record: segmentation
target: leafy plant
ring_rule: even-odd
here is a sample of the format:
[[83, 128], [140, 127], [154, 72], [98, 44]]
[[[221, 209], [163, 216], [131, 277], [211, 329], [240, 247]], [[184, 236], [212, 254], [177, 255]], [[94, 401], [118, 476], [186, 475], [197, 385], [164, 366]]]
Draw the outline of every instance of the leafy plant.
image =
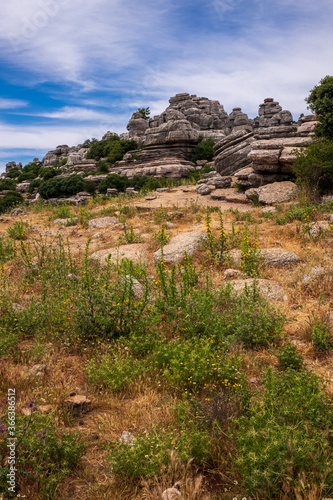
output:
[[277, 356], [280, 364], [283, 369], [290, 368], [296, 370], [300, 370], [303, 366], [304, 362], [303, 361], [303, 356], [297, 353], [297, 348], [288, 342], [282, 347], [278, 351]]
[[210, 161], [213, 159], [214, 153], [214, 146], [216, 142], [217, 141], [213, 138], [209, 138], [205, 139], [204, 138], [203, 136], [199, 136], [198, 140], [198, 144], [197, 144], [193, 153], [191, 157], [191, 161], [195, 162], [198, 160], [205, 160]]
[[22, 221], [18, 221], [20, 222], [16, 222], [11, 226], [7, 229], [7, 233], [12, 239], [17, 240], [22, 240], [20, 241], [27, 239], [27, 235], [26, 231], [27, 227], [27, 224]]
[[326, 75], [320, 82], [320, 84], [315, 86], [310, 92], [309, 96], [305, 99], [308, 104], [311, 111], [315, 113], [317, 118], [319, 121], [315, 128], [316, 137], [333, 140], [333, 76]]
[[119, 391], [131, 385], [136, 378], [145, 371], [145, 367], [146, 363], [142, 360], [137, 360], [129, 356], [123, 358], [110, 355], [104, 355], [99, 362], [94, 357], [87, 365], [86, 370], [88, 374], [88, 378], [91, 383], [101, 385], [101, 384], [115, 391]]
[[22, 203], [24, 200], [21, 194], [15, 191], [8, 191], [3, 198], [0, 198], [0, 214], [5, 212], [11, 208]]
[[333, 341], [331, 332], [331, 328], [329, 315], [324, 313], [319, 316], [315, 314], [313, 314], [309, 321], [309, 327], [314, 348], [318, 352], [322, 352], [330, 350], [333, 346]]

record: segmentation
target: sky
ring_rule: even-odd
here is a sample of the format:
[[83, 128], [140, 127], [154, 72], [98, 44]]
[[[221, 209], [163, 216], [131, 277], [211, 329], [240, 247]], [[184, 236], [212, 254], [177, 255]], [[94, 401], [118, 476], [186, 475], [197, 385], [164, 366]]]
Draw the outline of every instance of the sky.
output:
[[266, 97], [273, 97], [285, 109], [290, 109], [296, 121], [301, 113], [309, 113], [305, 100], [311, 90], [324, 76], [333, 74], [333, 0], [176, 0], [13, 0], [2, 4], [0, 22], [0, 172], [4, 171], [6, 162], [13, 160], [25, 164], [61, 144], [76, 145], [92, 137], [100, 139], [107, 130], [119, 133], [126, 132], [126, 126], [132, 114], [140, 107], [150, 107], [151, 116], [161, 113], [168, 105], [169, 98], [180, 91], [219, 101], [228, 113], [238, 106], [251, 117], [257, 116], [259, 106]]

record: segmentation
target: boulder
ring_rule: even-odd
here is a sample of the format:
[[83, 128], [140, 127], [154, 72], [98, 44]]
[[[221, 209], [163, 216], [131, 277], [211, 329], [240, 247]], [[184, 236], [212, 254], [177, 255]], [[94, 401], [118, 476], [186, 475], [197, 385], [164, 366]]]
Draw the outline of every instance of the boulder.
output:
[[[289, 251], [279, 248], [270, 248], [266, 249], [260, 249], [260, 260], [268, 266], [282, 267], [294, 264], [299, 263], [301, 260], [299, 256], [293, 252]], [[242, 255], [241, 250], [231, 250], [230, 255], [232, 265], [240, 266], [242, 262]]]
[[118, 219], [114, 217], [99, 217], [101, 218], [92, 219], [88, 221], [88, 224], [89, 228], [100, 229], [116, 225], [118, 223]]
[[316, 282], [326, 276], [329, 275], [333, 276], [333, 269], [328, 270], [324, 267], [320, 266], [316, 266], [311, 268], [310, 272], [304, 275], [302, 280], [302, 284], [307, 286], [311, 284], [312, 283]]
[[110, 254], [110, 261], [113, 263], [119, 263], [123, 259], [127, 259], [132, 261], [135, 263], [142, 263], [147, 260], [147, 253], [145, 244], [129, 244], [127, 245], [122, 245], [116, 248], [111, 248], [107, 249], [99, 250], [93, 253], [90, 257], [93, 260], [99, 262], [101, 266], [106, 266], [106, 261]]
[[[182, 233], [172, 238], [168, 244], [163, 247], [163, 255], [165, 262], [177, 263], [183, 259], [185, 252], [190, 256], [194, 254], [202, 245], [202, 240], [205, 236], [205, 231], [192, 231], [188, 232]], [[161, 258], [161, 251], [160, 249], [154, 253], [154, 262], [155, 264], [159, 262]]]
[[277, 203], [287, 202], [293, 200], [297, 197], [299, 193], [299, 189], [296, 184], [290, 181], [284, 181], [280, 182], [276, 182], [257, 188], [252, 189], [246, 192], [248, 197], [253, 195], [253, 193], [257, 193], [259, 202], [267, 205], [271, 205]]
[[180, 492], [177, 488], [168, 488], [167, 490], [163, 491], [162, 496], [162, 500], [182, 500], [183, 498]]
[[250, 278], [248, 279], [240, 280], [228, 281], [231, 285], [235, 293], [239, 295], [244, 291], [246, 287], [249, 289], [253, 288], [255, 282], [257, 285], [259, 293], [265, 298], [271, 300], [282, 300], [286, 303], [288, 299], [284, 289], [280, 284], [275, 281], [271, 280], [263, 279], [256, 279]]
[[197, 194], [202, 195], [208, 195], [210, 194], [212, 190], [208, 185], [204, 184], [201, 184], [197, 186], [196, 190]]

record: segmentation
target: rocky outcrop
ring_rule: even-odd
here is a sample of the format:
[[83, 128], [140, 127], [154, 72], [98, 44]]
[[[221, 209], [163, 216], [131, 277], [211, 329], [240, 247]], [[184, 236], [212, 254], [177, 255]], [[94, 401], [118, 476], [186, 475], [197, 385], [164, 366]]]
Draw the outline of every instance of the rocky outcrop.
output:
[[13, 162], [8, 162], [5, 167], [5, 172], [7, 173], [11, 172], [9, 171], [14, 168], [20, 170], [18, 171], [22, 171], [22, 164], [21, 162], [17, 164], [15, 161], [11, 161]]
[[[163, 247], [163, 257], [165, 262], [175, 263], [179, 262], [184, 258], [185, 252], [190, 256], [194, 254], [202, 245], [202, 240], [205, 236], [205, 231], [190, 231], [178, 235], [171, 239], [169, 243]], [[162, 255], [160, 249], [154, 253], [154, 263], [158, 263], [160, 260]]]
[[97, 251], [93, 253], [90, 257], [91, 259], [96, 261], [102, 266], [107, 266], [107, 260], [110, 255], [110, 262], [115, 263], [115, 264], [120, 263], [122, 259], [127, 259], [132, 261], [135, 263], [142, 263], [147, 260], [147, 252], [146, 245], [138, 243], [134, 244], [122, 245], [116, 248], [111, 248]]
[[214, 148], [215, 158], [215, 167], [218, 173], [222, 176], [230, 175], [241, 169], [251, 166], [251, 159], [247, 158], [251, 151], [251, 147], [254, 140], [253, 135], [253, 131], [241, 130], [233, 132], [216, 144]]
[[236, 295], [239, 295], [244, 292], [246, 288], [251, 290], [256, 285], [257, 289], [261, 296], [269, 300], [283, 300], [285, 303], [288, 299], [284, 289], [281, 285], [273, 280], [261, 279], [254, 279], [250, 278], [248, 279], [240, 280], [228, 281], [231, 285]]

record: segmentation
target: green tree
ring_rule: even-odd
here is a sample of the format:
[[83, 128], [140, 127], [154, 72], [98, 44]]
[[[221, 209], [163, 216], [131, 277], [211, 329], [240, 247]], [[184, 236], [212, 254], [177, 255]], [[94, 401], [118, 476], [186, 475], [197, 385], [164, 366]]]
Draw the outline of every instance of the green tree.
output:
[[138, 111], [145, 120], [149, 120], [150, 116], [150, 108], [148, 107], [146, 108], [139, 108]]
[[305, 99], [309, 106], [308, 107], [311, 111], [315, 113], [319, 122], [315, 128], [316, 137], [333, 140], [333, 76], [329, 76], [327, 75], [321, 80], [319, 85], [317, 85], [310, 91], [310, 95]]

